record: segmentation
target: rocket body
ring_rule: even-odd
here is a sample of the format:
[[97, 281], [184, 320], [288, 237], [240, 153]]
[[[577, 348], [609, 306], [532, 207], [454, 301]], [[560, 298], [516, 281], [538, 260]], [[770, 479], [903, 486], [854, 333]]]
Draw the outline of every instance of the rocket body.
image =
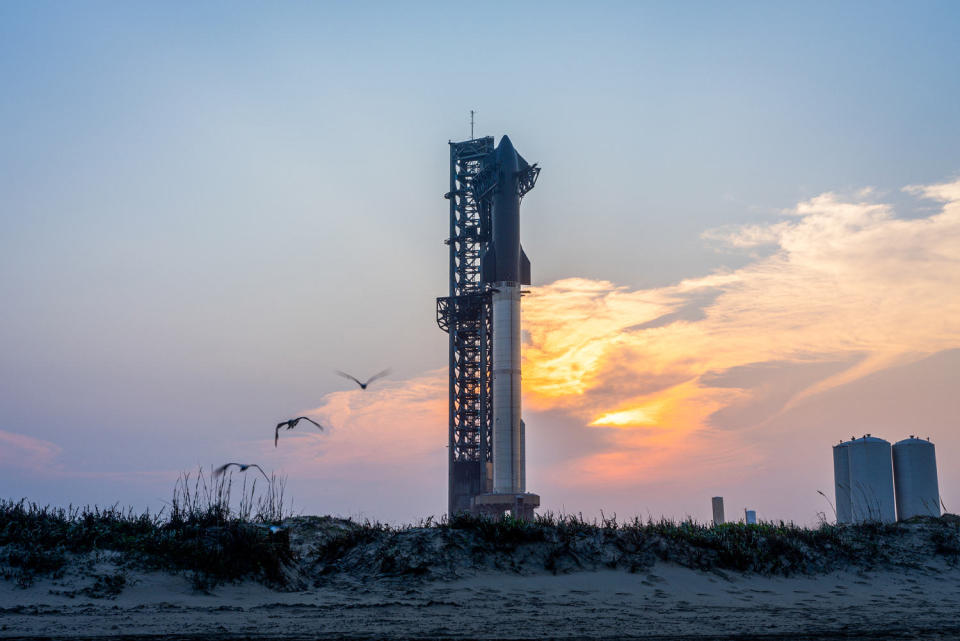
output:
[[521, 324], [519, 284], [499, 282], [493, 295], [492, 308], [494, 334], [492, 368], [493, 408], [493, 492], [498, 493], [516, 493], [525, 491], [523, 485], [524, 467], [521, 425], [521, 349], [520, 340]]
[[519, 216], [520, 199], [517, 184], [517, 177], [519, 170], [519, 158], [508, 137], [504, 136], [495, 151], [496, 163], [499, 175], [493, 201], [492, 224], [492, 244], [496, 273], [492, 280], [496, 282], [509, 282], [520, 283], [520, 253]]
[[491, 242], [482, 260], [483, 280], [492, 287], [493, 352], [492, 356], [493, 418], [492, 423], [493, 493], [525, 493], [524, 427], [521, 417], [521, 285], [530, 283], [530, 265], [520, 245], [519, 230], [520, 193], [518, 183], [520, 171], [527, 165], [514, 149], [508, 137], [504, 135], [495, 151], [495, 163], [499, 173], [493, 199], [491, 217], [492, 227]]

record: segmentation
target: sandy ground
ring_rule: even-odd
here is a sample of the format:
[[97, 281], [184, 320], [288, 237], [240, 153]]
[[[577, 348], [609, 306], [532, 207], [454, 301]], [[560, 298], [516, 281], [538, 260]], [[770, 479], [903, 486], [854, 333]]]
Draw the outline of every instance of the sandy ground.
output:
[[0, 638], [149, 638], [422, 639], [428, 638], [505, 639], [643, 638], [648, 639], [896, 639], [960, 639], [960, 569], [936, 562], [919, 568], [870, 572], [844, 571], [816, 577], [770, 577], [693, 570], [659, 562], [650, 571], [634, 574], [619, 570], [516, 576], [493, 573], [449, 581], [339, 579], [323, 587], [293, 592], [277, 592], [252, 581], [220, 586], [210, 594], [196, 593], [185, 576], [162, 573], [127, 573], [127, 587], [114, 597], [95, 598], [76, 591], [91, 584], [89, 575], [70, 574], [58, 580], [43, 580], [24, 590], [7, 581], [0, 582]]

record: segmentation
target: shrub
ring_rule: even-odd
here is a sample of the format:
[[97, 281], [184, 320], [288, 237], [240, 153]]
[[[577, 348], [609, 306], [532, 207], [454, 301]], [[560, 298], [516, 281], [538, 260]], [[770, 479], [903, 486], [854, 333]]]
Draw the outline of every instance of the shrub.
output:
[[[278, 586], [284, 586], [290, 581], [287, 570], [295, 560], [287, 529], [271, 531], [268, 525], [281, 519], [285, 512], [282, 480], [272, 479], [267, 494], [257, 495], [255, 482], [248, 487], [244, 484], [238, 510], [231, 509], [232, 478], [228, 475], [208, 482], [201, 471], [191, 484], [190, 474], [183, 474], [176, 484], [170, 510], [167, 516], [121, 510], [117, 507], [53, 508], [32, 503], [0, 500], [0, 570], [4, 577], [28, 586], [36, 576], [61, 571], [69, 554], [84, 554], [100, 550], [108, 550], [125, 553], [128, 560], [151, 567], [191, 571], [199, 578], [194, 582], [212, 586], [218, 582], [252, 576]], [[112, 580], [93, 590], [109, 592], [117, 586]]]

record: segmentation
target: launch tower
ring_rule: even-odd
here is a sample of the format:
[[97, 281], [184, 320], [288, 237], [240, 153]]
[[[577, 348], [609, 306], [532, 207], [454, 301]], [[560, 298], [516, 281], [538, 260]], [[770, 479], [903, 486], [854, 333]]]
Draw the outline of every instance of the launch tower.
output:
[[463, 512], [498, 515], [508, 512], [519, 518], [531, 518], [540, 496], [526, 492], [524, 432], [520, 403], [520, 286], [530, 283], [530, 263], [519, 244], [519, 207], [522, 197], [534, 187], [540, 170], [536, 164], [528, 164], [515, 150], [506, 135], [495, 148], [493, 136], [450, 144], [450, 190], [445, 196], [449, 201], [449, 296], [437, 299], [437, 323], [449, 336], [448, 510], [451, 515]]

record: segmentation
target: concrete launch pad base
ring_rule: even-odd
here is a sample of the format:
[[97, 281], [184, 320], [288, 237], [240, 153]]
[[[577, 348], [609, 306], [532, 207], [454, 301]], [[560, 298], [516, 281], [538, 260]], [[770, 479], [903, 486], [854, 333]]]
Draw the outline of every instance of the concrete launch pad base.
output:
[[501, 518], [508, 512], [515, 518], [529, 520], [534, 519], [534, 510], [541, 504], [539, 495], [528, 493], [488, 493], [474, 496], [471, 501], [473, 513]]

